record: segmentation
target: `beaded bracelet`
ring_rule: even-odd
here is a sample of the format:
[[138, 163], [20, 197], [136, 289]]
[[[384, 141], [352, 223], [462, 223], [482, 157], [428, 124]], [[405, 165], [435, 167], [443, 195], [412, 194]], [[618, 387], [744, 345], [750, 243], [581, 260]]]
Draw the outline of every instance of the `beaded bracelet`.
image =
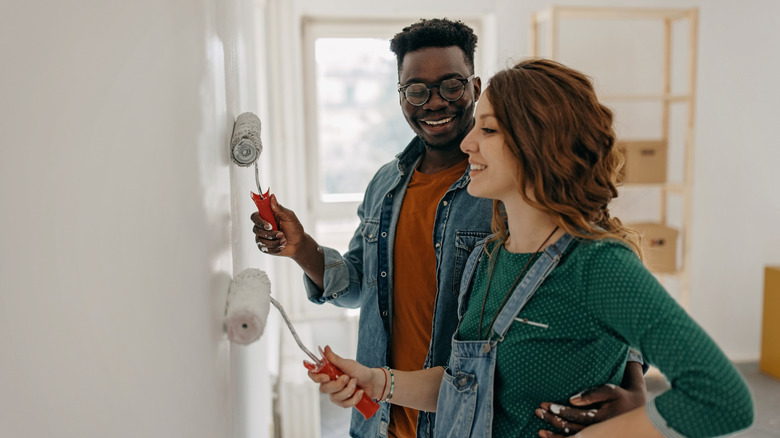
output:
[[[390, 389], [387, 397], [380, 401], [387, 401], [391, 399], [392, 399], [394, 391], [394, 374], [392, 369], [387, 366], [386, 366], [381, 367], [385, 369], [389, 372], [390, 378]], [[384, 390], [383, 393], [384, 395]]]

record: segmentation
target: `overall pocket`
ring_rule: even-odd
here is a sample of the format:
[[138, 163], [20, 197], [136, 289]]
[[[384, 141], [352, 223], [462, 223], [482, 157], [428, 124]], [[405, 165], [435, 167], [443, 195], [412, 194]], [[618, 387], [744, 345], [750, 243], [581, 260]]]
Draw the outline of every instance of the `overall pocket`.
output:
[[474, 421], [477, 402], [477, 383], [474, 375], [460, 372], [453, 375], [445, 371], [440, 389], [435, 420], [434, 437], [456, 438], [461, 437], [466, 438], [470, 437]]

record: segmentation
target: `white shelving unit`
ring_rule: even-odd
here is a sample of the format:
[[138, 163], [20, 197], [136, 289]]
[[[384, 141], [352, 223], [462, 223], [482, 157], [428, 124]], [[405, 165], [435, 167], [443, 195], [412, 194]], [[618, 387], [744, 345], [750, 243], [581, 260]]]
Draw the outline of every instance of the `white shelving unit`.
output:
[[684, 307], [688, 308], [690, 296], [690, 255], [694, 141], [698, 16], [698, 9], [655, 9], [594, 7], [559, 7], [555, 6], [531, 15], [530, 54], [556, 60], [584, 72], [593, 78], [600, 100], [614, 111], [619, 144], [626, 152], [625, 180], [613, 210], [616, 215], [645, 234], [645, 255], [647, 264]]

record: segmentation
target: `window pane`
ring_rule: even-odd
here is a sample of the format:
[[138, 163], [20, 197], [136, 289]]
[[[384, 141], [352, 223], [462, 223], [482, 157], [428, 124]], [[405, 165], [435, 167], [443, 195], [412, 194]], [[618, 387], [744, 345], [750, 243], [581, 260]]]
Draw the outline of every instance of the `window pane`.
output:
[[370, 179], [379, 167], [390, 160], [405, 147], [414, 135], [401, 114], [398, 102], [396, 61], [387, 39], [373, 38], [318, 38], [315, 43], [319, 160], [320, 178], [319, 185], [321, 199], [334, 198], [347, 194], [361, 196]]

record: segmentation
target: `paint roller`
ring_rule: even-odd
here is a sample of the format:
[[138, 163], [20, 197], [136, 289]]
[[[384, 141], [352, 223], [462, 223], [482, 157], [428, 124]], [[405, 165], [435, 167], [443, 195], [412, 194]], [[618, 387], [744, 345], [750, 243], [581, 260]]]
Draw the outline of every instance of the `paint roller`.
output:
[[[326, 359], [322, 353], [322, 358], [318, 358], [303, 344], [282, 305], [271, 296], [271, 283], [266, 273], [260, 269], [247, 268], [235, 276], [229, 288], [225, 319], [225, 328], [229, 338], [233, 342], [244, 345], [254, 342], [262, 335], [271, 303], [280, 313], [299, 347], [314, 363], [304, 361], [304, 367], [318, 373], [326, 373], [333, 381], [344, 374]], [[365, 393], [355, 407], [367, 419], [374, 415], [378, 409], [378, 403], [372, 400]]]
[[224, 326], [230, 341], [242, 345], [248, 345], [258, 340], [264, 331], [270, 305], [270, 294], [271, 284], [266, 272], [258, 269], [246, 269], [235, 276], [230, 285], [227, 297]]
[[254, 164], [255, 176], [258, 193], [250, 192], [252, 199], [257, 207], [261, 218], [272, 225], [272, 230], [277, 230], [277, 224], [270, 207], [270, 187], [264, 194], [260, 186], [259, 179], [258, 158], [263, 149], [261, 138], [261, 123], [258, 116], [250, 112], [246, 112], [239, 115], [236, 119], [234, 126], [230, 144], [232, 161], [239, 166], [243, 167], [247, 167]]

